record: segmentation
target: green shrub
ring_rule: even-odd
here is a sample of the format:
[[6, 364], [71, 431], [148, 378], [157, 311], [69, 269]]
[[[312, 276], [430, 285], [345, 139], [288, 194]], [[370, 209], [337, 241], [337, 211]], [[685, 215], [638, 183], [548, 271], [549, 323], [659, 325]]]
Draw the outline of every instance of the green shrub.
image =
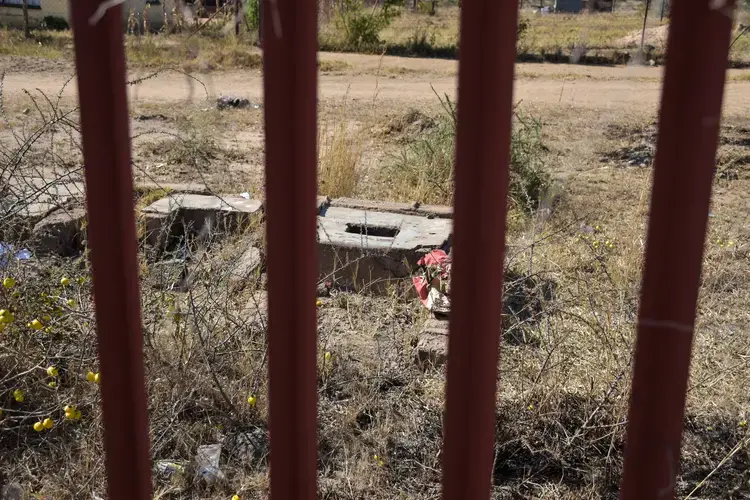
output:
[[56, 16], [44, 16], [42, 24], [42, 28], [57, 31], [63, 31], [69, 29], [69, 24], [64, 18]]
[[[406, 201], [418, 201], [425, 203], [452, 204], [453, 198], [455, 143], [457, 120], [456, 104], [447, 96], [441, 100], [444, 111], [432, 128], [423, 132], [414, 140], [410, 141], [384, 170], [388, 180], [388, 188], [399, 198]], [[529, 211], [537, 207], [540, 199], [547, 191], [551, 184], [551, 177], [546, 168], [544, 158], [546, 149], [541, 140], [541, 121], [516, 111], [511, 139], [509, 193], [509, 202], [520, 210]]]
[[384, 0], [382, 7], [376, 4], [371, 8], [365, 8], [364, 0], [342, 0], [336, 11], [336, 28], [344, 34], [344, 43], [347, 49], [351, 50], [374, 49], [382, 44], [379, 36], [381, 31], [391, 24], [393, 19], [401, 14], [399, 7], [403, 4], [403, 0]]
[[255, 31], [259, 30], [260, 26], [260, 8], [259, 4], [261, 0], [249, 0], [248, 4], [247, 17], [248, 25], [250, 30]]

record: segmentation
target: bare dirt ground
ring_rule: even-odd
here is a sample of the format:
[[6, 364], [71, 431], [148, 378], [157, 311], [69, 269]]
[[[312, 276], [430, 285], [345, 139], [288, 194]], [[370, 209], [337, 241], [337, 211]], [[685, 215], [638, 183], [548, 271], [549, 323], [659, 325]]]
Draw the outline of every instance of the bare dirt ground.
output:
[[[544, 105], [560, 104], [614, 111], [623, 110], [654, 112], [658, 103], [663, 67], [614, 67], [543, 64], [518, 64], [516, 68], [517, 78], [514, 98], [529, 103]], [[457, 62], [444, 60], [370, 56], [358, 54], [323, 54], [319, 57], [323, 61], [341, 61], [347, 65], [343, 70], [321, 75], [319, 81], [321, 99], [339, 99], [346, 96], [354, 100], [369, 100], [377, 95], [378, 101], [408, 102], [433, 101], [435, 97], [432, 87], [440, 94], [455, 95]], [[131, 87], [130, 102], [165, 103], [203, 100], [207, 95], [236, 94], [260, 100], [262, 96], [262, 77], [258, 70], [192, 75], [205, 84], [205, 89], [193, 79], [182, 74], [168, 71]], [[16, 95], [24, 89], [38, 88], [49, 94], [55, 94], [70, 75], [70, 71], [52, 70], [40, 72], [9, 72], [5, 79], [5, 95]], [[750, 70], [731, 70], [727, 86], [725, 102], [726, 115], [750, 116], [750, 81], [738, 80], [750, 74]], [[129, 78], [135, 80], [150, 75], [151, 71], [130, 72]], [[75, 95], [75, 85], [71, 85], [65, 95]]]

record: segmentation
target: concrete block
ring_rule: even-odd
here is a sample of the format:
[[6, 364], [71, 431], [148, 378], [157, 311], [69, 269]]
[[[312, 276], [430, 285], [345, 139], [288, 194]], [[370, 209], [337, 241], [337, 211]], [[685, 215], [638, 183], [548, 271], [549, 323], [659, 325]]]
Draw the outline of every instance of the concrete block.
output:
[[410, 277], [419, 259], [424, 253], [437, 248], [448, 249], [453, 221], [445, 219], [429, 219], [425, 217], [395, 213], [377, 212], [331, 206], [318, 219], [318, 232], [320, 276], [327, 281], [334, 281], [343, 286], [352, 286], [358, 289], [379, 291], [385, 289], [385, 285]]
[[430, 318], [425, 324], [419, 335], [419, 339], [414, 351], [414, 358], [416, 363], [423, 368], [436, 367], [441, 367], [446, 363], [448, 355], [448, 344], [449, 322], [445, 320]]
[[40, 177], [32, 177], [30, 178], [13, 178], [9, 179], [5, 195], [0, 198], [0, 214], [6, 221], [0, 229], [0, 238], [6, 239], [27, 238], [31, 235], [32, 229], [38, 222], [58, 208], [74, 203], [76, 199], [82, 199], [86, 193], [83, 183], [71, 181], [65, 182], [58, 179], [48, 179]]
[[409, 203], [404, 203], [354, 199], [350, 198], [338, 198], [330, 201], [330, 207], [350, 208], [369, 211], [397, 213], [401, 214], [422, 216], [430, 218], [453, 218], [453, 213], [452, 207], [448, 206], [432, 205], [423, 205], [417, 202]]
[[71, 256], [77, 254], [82, 244], [82, 227], [86, 217], [86, 210], [82, 207], [67, 209], [61, 209], [53, 212], [42, 219], [34, 226], [33, 233], [34, 245], [37, 252], [42, 255], [55, 254], [65, 256]]
[[242, 282], [256, 278], [258, 272], [262, 266], [262, 257], [260, 249], [250, 246], [239, 258], [233, 265], [230, 276], [230, 283], [234, 283], [238, 284]]
[[231, 195], [219, 197], [219, 196], [180, 193], [168, 196], [157, 201], [146, 207], [142, 211], [146, 221], [147, 242], [153, 245], [163, 243], [165, 237], [181, 234], [201, 234], [205, 231], [230, 231], [234, 230], [243, 223], [249, 222], [252, 218], [261, 214], [263, 204], [257, 200], [248, 200], [243, 197]]

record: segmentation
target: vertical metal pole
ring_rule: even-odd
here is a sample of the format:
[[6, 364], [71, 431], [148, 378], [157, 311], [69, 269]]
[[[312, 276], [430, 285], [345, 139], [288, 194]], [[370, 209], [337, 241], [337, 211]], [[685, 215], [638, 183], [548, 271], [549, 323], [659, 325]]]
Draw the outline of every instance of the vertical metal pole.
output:
[[30, 30], [28, 10], [28, 0], [22, 0], [22, 10], [24, 25], [24, 32], [25, 38], [30, 38]]
[[234, 13], [235, 17], [234, 21], [235, 25], [235, 36], [239, 36], [240, 33], [241, 13], [243, 10], [241, 9], [242, 5], [242, 0], [234, 0], [235, 4], [234, 5]]
[[661, 106], [650, 218], [640, 307], [621, 499], [630, 500], [674, 498], [675, 481], [679, 466], [681, 433], [703, 252], [716, 153], [734, 2], [718, 3], [711, 0], [676, 0], [673, 7], [668, 43], [668, 58]]
[[147, 413], [143, 370], [140, 304], [136, 250], [137, 244], [133, 212], [128, 110], [126, 97], [125, 68], [121, 6], [110, 6], [98, 21], [94, 16], [100, 4], [100, 0], [71, 0], [70, 7], [72, 15], [81, 117], [88, 211], [88, 237], [92, 267], [100, 366], [108, 495], [111, 500], [145, 500], [151, 498], [151, 484]]
[[443, 472], [443, 498], [454, 500], [489, 499], [494, 434], [496, 381], [500, 322], [508, 174], [512, 115], [512, 100], [518, 6], [515, 1], [475, 0], [463, 3], [461, 15], [457, 146], [452, 304], [447, 371], [447, 392]]
[[640, 46], [640, 52], [643, 53], [644, 44], [645, 40], [645, 31], [647, 22], [647, 18], [650, 7], [650, 4], [651, 0], [646, 0], [646, 2], [643, 22], [642, 31], [641, 41]]
[[264, 89], [266, 144], [266, 214], [268, 258], [271, 467], [271, 497], [275, 500], [312, 500], [316, 498], [316, 330], [315, 287], [317, 275], [316, 240], [316, 180], [317, 158], [316, 140], [317, 62], [317, 9], [315, 0], [267, 0], [263, 7]]

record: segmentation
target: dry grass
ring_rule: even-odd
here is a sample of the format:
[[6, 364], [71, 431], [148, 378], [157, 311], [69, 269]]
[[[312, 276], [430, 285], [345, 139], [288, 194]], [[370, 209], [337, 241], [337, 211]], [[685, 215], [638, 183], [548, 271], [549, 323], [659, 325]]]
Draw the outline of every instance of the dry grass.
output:
[[325, 125], [321, 128], [318, 135], [319, 151], [319, 174], [318, 179], [319, 193], [333, 198], [340, 197], [351, 197], [356, 193], [361, 175], [361, 163], [363, 151], [363, 143], [362, 134], [347, 117], [346, 110], [346, 103], [343, 103], [336, 118], [331, 126]]
[[[601, 110], [558, 105], [534, 108], [548, 152], [545, 158], [561, 193], [550, 214], [511, 212], [507, 237], [505, 331], [501, 341], [492, 486], [493, 498], [615, 498], [621, 471], [632, 354], [649, 200], [654, 125], [652, 116], [604, 114]], [[241, 251], [262, 240], [263, 227], [251, 227], [242, 235], [211, 234], [201, 240], [180, 241], [159, 261], [140, 248], [144, 342], [152, 452], [156, 464], [177, 463], [183, 472], [154, 475], [154, 489], [159, 498], [266, 498], [268, 494], [266, 322], [263, 278], [254, 276], [238, 286], [231, 278]], [[318, 313], [318, 476], [320, 497], [356, 499], [437, 498], [440, 488], [444, 370], [415, 364], [413, 347], [428, 314], [418, 301], [403, 295], [375, 296], [344, 292], [322, 297]], [[18, 283], [12, 290], [0, 289], [0, 307], [13, 310], [17, 319], [0, 335], [0, 449], [3, 474], [37, 496], [61, 499], [105, 494], [99, 389], [84, 378], [89, 370], [99, 371], [89, 271], [84, 254], [74, 259], [45, 259], [0, 269], [0, 279], [12, 274]], [[750, 185], [750, 121], [738, 117], [722, 130], [696, 331], [678, 494], [683, 497], [715, 470], [692, 498], [746, 497], [750, 456], [745, 446], [722, 462], [747, 436], [750, 339], [747, 304], [750, 299], [750, 237], [745, 196]], [[154, 117], [133, 122], [135, 174], [157, 182], [204, 181], [217, 193], [262, 190], [262, 113], [257, 110], [204, 110], [205, 104], [179, 107], [138, 102], [134, 113]], [[419, 106], [418, 120], [405, 119], [401, 103], [331, 102], [321, 99], [320, 180], [332, 196], [378, 193], [379, 198], [414, 200], [415, 192], [400, 192], [378, 175], [396, 154], [420, 141], [437, 107]], [[223, 442], [221, 466], [226, 478], [209, 487], [193, 482], [193, 459], [199, 445]], [[28, 169], [50, 158], [47, 134], [14, 175], [30, 175]], [[259, 446], [249, 457], [237, 444], [241, 433], [252, 433]], [[77, 169], [81, 159], [70, 151], [56, 151], [58, 163]], [[75, 403], [82, 412], [81, 421], [65, 421], [63, 407]], [[49, 416], [57, 422], [52, 430], [36, 433], [32, 424]], [[31, 130], [33, 117], [19, 111], [10, 119]], [[52, 329], [50, 333], [29, 329], [25, 323], [37, 318]], [[133, 201], [141, 207], [164, 193], [156, 190]], [[54, 388], [45, 369], [52, 364], [60, 369]], [[26, 391], [22, 404], [11, 397], [16, 388]]]

